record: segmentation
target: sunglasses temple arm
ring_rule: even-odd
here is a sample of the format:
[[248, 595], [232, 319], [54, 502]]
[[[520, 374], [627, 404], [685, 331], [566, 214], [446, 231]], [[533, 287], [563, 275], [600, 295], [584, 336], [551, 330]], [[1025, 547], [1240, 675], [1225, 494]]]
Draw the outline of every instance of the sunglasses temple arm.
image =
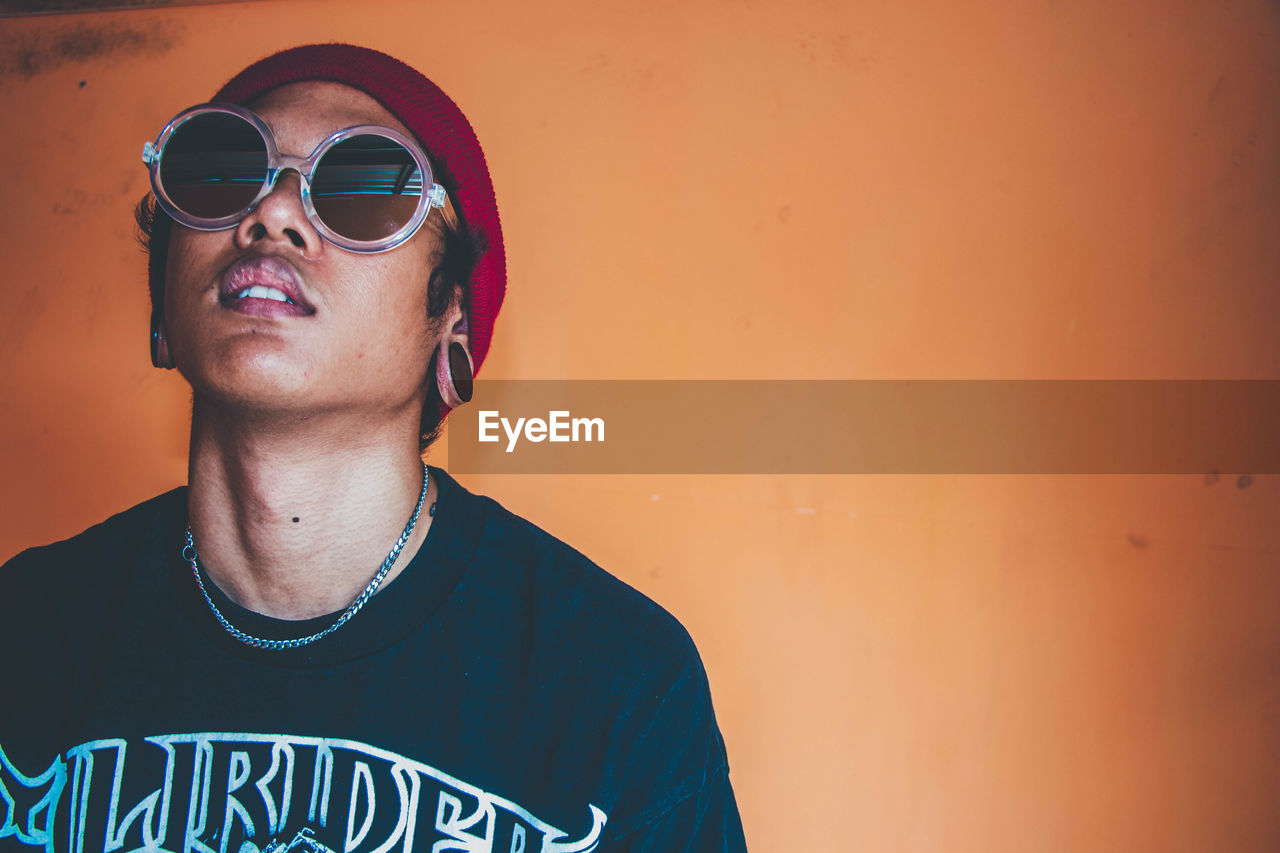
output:
[[395, 183], [393, 190], [394, 195], [401, 195], [403, 192], [411, 176], [417, 169], [416, 163], [410, 163], [402, 167]]

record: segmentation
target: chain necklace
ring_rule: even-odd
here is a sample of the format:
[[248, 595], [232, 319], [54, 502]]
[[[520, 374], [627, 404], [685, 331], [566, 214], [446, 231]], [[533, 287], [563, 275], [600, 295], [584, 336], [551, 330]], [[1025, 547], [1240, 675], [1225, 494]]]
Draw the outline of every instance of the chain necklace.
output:
[[243, 643], [255, 648], [277, 650], [301, 647], [317, 641], [331, 634], [355, 616], [379, 587], [414, 530], [427, 494], [429, 476], [427, 467], [424, 462], [422, 489], [411, 517], [404, 530], [371, 580], [356, 598], [337, 619], [334, 623], [319, 632], [300, 638], [285, 640], [264, 639], [248, 634], [232, 625], [221, 612], [210, 596], [201, 576], [196, 548], [189, 523], [185, 531], [185, 543], [182, 553], [183, 559], [189, 563], [198, 586], [213, 615], [222, 627], [233, 637]]

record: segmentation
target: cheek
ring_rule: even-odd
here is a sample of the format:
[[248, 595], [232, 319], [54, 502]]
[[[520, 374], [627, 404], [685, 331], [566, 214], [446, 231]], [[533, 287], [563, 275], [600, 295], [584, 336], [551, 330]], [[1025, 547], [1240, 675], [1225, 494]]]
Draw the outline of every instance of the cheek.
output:
[[436, 323], [429, 315], [429, 284], [432, 267], [431, 258], [421, 251], [401, 252], [393, 250], [386, 259], [386, 265], [374, 286], [379, 290], [377, 301], [383, 306], [383, 320], [397, 328], [406, 341], [415, 341], [417, 346], [430, 350], [436, 336]]
[[382, 359], [389, 370], [395, 364], [410, 373], [424, 372], [435, 345], [437, 324], [429, 318], [427, 289], [429, 270], [425, 262], [417, 263], [413, 257], [401, 258], [388, 256], [383, 263], [359, 276], [360, 286], [359, 302], [365, 332], [359, 336], [363, 343], [358, 357]]
[[195, 231], [175, 224], [170, 237], [166, 258], [166, 296], [172, 295], [176, 296], [203, 289], [210, 275], [208, 268], [213, 259], [225, 249], [228, 238], [225, 232], [207, 232]]
[[208, 269], [208, 261], [217, 251], [217, 233], [195, 232], [175, 224], [170, 238], [167, 252], [164, 291], [166, 325], [181, 326], [191, 307], [207, 288], [209, 273], [200, 271]]

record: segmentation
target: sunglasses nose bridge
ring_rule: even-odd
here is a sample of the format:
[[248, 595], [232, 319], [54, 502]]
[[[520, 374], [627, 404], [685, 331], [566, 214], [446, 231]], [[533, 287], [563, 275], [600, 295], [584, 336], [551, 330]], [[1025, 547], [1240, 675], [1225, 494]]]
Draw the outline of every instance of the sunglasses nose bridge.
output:
[[301, 186], [305, 189], [310, 185], [310, 175], [314, 165], [306, 158], [278, 154], [269, 171], [268, 179], [272, 190], [276, 188], [281, 177], [287, 172], [292, 171], [297, 177]]
[[[281, 188], [282, 180], [286, 187], [285, 192], [292, 194], [306, 207], [305, 200], [310, 191], [310, 182], [306, 173], [296, 164], [279, 164], [274, 166], [269, 170], [267, 178], [267, 188], [261, 194], [254, 206], [254, 210], [265, 202]], [[292, 173], [293, 177], [289, 178], [287, 173]]]
[[307, 158], [283, 154], [278, 154], [275, 159], [274, 165], [275, 171], [280, 172], [289, 169], [296, 171], [301, 175], [305, 175], [311, 171], [312, 165], [311, 158]]
[[292, 158], [294, 163], [273, 163], [267, 175], [267, 187], [256, 202], [236, 226], [237, 240], [245, 247], [261, 239], [275, 239], [289, 242], [311, 256], [319, 253], [323, 239], [312, 220], [309, 197], [309, 183], [307, 177], [298, 167], [298, 158]]

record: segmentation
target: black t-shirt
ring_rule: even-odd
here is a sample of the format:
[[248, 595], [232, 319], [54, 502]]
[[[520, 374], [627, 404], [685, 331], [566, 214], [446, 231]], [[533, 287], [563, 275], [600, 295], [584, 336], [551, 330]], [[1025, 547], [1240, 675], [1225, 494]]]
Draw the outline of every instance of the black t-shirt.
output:
[[[185, 488], [145, 502], [64, 542], [23, 552], [0, 569], [0, 849], [226, 851], [350, 851], [739, 851], [745, 848], [703, 666], [686, 631], [660, 607], [544, 532], [432, 468], [440, 488], [437, 513], [424, 544], [409, 566], [342, 628], [311, 645], [285, 651], [255, 650], [232, 638], [217, 624], [180, 555], [186, 516]], [[234, 625], [258, 637], [295, 637], [326, 627], [333, 617], [287, 623], [245, 611], [209, 583], [213, 600]]]

